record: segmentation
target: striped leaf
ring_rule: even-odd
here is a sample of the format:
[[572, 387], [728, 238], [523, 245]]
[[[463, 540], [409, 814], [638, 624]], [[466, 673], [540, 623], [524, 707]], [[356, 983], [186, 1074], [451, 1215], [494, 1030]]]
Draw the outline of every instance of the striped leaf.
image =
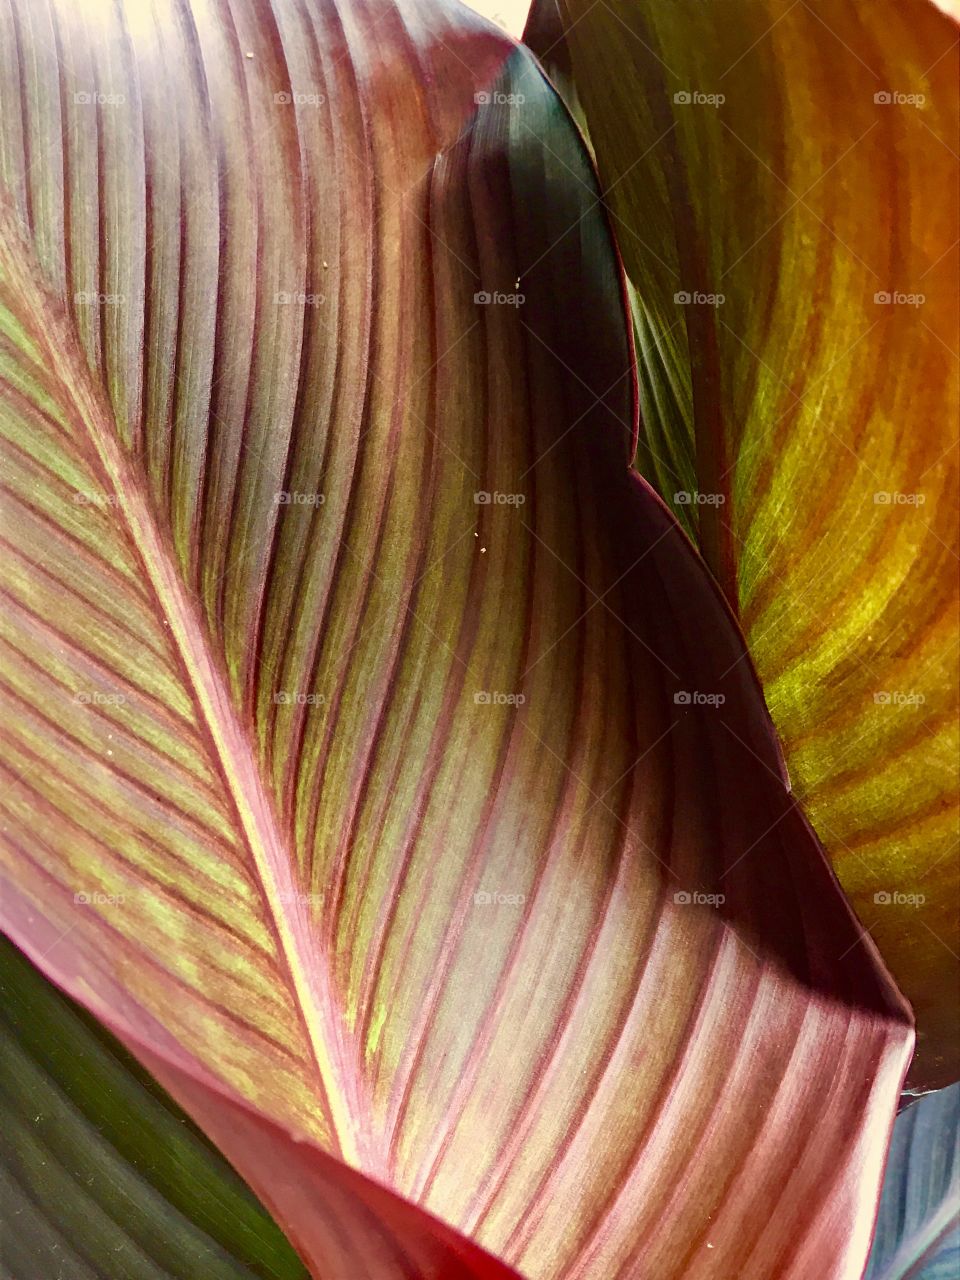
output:
[[960, 1083], [926, 1096], [906, 1108], [897, 1118], [886, 1170], [876, 1232], [864, 1280], [954, 1280], [960, 1272]]
[[607, 1277], [855, 1277], [865, 1260], [887, 1134], [912, 1041], [908, 1012], [861, 932], [789, 791], [757, 682], [727, 608], [673, 518], [628, 466], [635, 447], [634, 381], [619, 265], [580, 138], [528, 55], [459, 7], [357, 2], [83, 6], [25, 1], [4, 14], [0, 349], [4, 561], [2, 863], [4, 928], [44, 972], [107, 1025], [207, 1133], [274, 1214], [317, 1277]]
[[0, 939], [0, 983], [4, 1037], [0, 1052], [0, 1103], [5, 1139], [0, 1171], [0, 1198], [5, 1226], [1, 1248], [5, 1272], [14, 1280], [61, 1276], [76, 1280], [155, 1280], [196, 1275], [215, 1280], [304, 1280], [304, 1267], [276, 1227], [228, 1165], [116, 1041], [52, 988], [11, 944]]
[[748, 0], [728, 0], [538, 0], [526, 37], [550, 64], [568, 68], [586, 118], [627, 269], [635, 290], [643, 428], [637, 462], [695, 537], [740, 620], [783, 746], [792, 782], [849, 896], [917, 1012], [918, 1049], [909, 1080], [920, 1089], [960, 1077], [960, 861], [956, 856], [960, 778], [958, 727], [957, 421], [960, 414], [957, 306], [960, 278], [957, 138], [960, 134], [957, 28], [927, 0]]

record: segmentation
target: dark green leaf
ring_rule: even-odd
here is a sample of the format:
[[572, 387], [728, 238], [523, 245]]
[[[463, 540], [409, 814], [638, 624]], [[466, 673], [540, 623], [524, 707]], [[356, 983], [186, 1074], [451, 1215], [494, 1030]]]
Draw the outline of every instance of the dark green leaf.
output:
[[218, 1152], [118, 1043], [46, 981], [10, 943], [0, 938], [3, 1043], [0, 1049], [0, 1108], [6, 1140], [0, 1164], [4, 1227], [2, 1271], [16, 1280], [89, 1280], [158, 1280], [169, 1277], [211, 1280], [301, 1280], [308, 1272], [273, 1221]]

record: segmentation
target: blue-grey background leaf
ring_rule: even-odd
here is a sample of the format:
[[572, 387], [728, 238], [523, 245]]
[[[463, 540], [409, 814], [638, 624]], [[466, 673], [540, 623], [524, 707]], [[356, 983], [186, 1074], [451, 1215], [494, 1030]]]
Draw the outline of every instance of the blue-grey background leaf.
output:
[[903, 1111], [896, 1122], [884, 1184], [873, 1248], [864, 1280], [958, 1280], [960, 1269], [960, 1084], [926, 1095]]

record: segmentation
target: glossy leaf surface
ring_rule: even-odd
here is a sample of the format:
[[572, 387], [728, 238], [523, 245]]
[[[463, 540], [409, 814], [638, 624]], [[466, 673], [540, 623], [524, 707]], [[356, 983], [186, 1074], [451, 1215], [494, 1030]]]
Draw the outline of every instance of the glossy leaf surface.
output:
[[958, 383], [958, 43], [956, 26], [925, 0], [748, 0], [733, 7], [725, 0], [624, 0], [595, 6], [590, 0], [546, 0], [536, 8], [526, 37], [550, 64], [571, 65], [628, 272], [635, 287], [643, 429], [637, 461], [697, 540], [741, 620], [796, 790], [858, 912], [918, 1013], [918, 1051], [911, 1082], [927, 1088], [960, 1076], [960, 862], [958, 858], [958, 563], [956, 538]]
[[581, 142], [529, 57], [463, 11], [423, 5], [220, 7], [17, 8], [4, 46], [16, 64], [3, 155], [10, 198], [0, 233], [4, 638], [4, 925], [45, 972], [108, 1024], [243, 1173], [318, 1276], [627, 1276], [851, 1277], [863, 1266], [890, 1121], [912, 1039], [907, 1012], [860, 931], [789, 792], [757, 684], [724, 604], [670, 515], [628, 467], [635, 445], [632, 371], [619, 269]]

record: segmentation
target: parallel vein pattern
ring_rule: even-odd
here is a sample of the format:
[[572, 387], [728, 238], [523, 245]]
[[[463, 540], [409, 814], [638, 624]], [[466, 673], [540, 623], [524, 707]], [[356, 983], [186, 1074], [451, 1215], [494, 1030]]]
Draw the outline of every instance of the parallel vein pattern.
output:
[[217, 1280], [303, 1280], [307, 1273], [282, 1235], [229, 1167], [119, 1046], [53, 990], [8, 942], [0, 942], [0, 985], [3, 995], [4, 1042], [0, 1054], [0, 1087], [6, 1140], [0, 1175], [0, 1195], [5, 1225], [2, 1251], [5, 1274], [16, 1280], [58, 1275], [85, 1280], [128, 1280], [132, 1276], [168, 1280], [199, 1273]]
[[742, 0], [733, 23], [728, 0], [538, 0], [527, 39], [550, 60], [567, 60], [585, 114], [636, 299], [643, 428], [638, 464], [688, 525], [738, 615], [784, 748], [792, 782], [850, 897], [917, 1013], [918, 1051], [909, 1079], [923, 1089], [960, 1078], [960, 922], [958, 670], [960, 611], [957, 540], [960, 258], [958, 41], [956, 25], [925, 0]]
[[926, 1096], [905, 1109], [897, 1118], [886, 1169], [878, 1221], [865, 1280], [950, 1280], [960, 1264], [960, 1083]]
[[6, 201], [0, 237], [0, 347], [5, 617], [2, 656], [5, 928], [42, 969], [108, 1023], [245, 1174], [318, 1276], [674, 1277], [856, 1277], [865, 1255], [887, 1128], [911, 1043], [908, 1014], [855, 922], [789, 792], [758, 688], [727, 610], [668, 512], [627, 467], [634, 445], [634, 387], [620, 276], [589, 164], [569, 121], [529, 58], [467, 13], [411, 4], [289, 4], [88, 9], [29, 5], [7, 17], [2, 150]]

